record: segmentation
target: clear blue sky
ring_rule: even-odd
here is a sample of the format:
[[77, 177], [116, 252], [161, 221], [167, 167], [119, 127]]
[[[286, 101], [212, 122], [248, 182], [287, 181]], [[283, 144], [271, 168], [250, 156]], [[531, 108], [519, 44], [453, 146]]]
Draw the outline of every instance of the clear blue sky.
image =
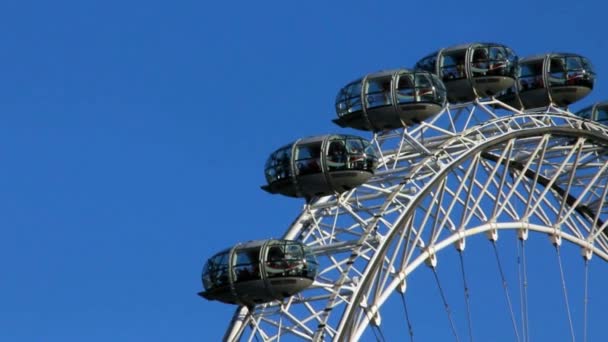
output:
[[594, 93], [573, 108], [608, 97], [608, 40], [605, 23], [606, 4], [602, 1], [397, 1], [239, 1], [212, 2], [192, 1], [50, 1], [4, 0], [0, 6], [0, 341], [216, 341], [222, 337], [234, 307], [204, 301], [195, 295], [201, 289], [200, 272], [206, 257], [238, 241], [281, 236], [302, 207], [303, 202], [263, 193], [263, 163], [270, 152], [297, 137], [343, 131], [332, 124], [334, 95], [341, 86], [367, 72], [412, 65], [421, 57], [441, 47], [472, 41], [495, 41], [511, 46], [520, 56], [553, 51], [578, 52], [594, 61], [599, 76]]

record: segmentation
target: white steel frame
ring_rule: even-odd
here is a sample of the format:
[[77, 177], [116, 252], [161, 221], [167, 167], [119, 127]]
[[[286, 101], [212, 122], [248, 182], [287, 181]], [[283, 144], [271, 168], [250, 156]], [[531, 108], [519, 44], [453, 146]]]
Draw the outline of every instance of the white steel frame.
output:
[[358, 341], [369, 324], [381, 326], [383, 305], [394, 291], [405, 292], [408, 275], [423, 263], [434, 267], [438, 261], [437, 253], [451, 244], [462, 252], [468, 236], [484, 233], [492, 242], [498, 238], [498, 232], [505, 229], [516, 230], [521, 240], [526, 239], [529, 231], [548, 234], [555, 244], [564, 240], [581, 247], [584, 256], [589, 259], [594, 254], [608, 262], [608, 237], [603, 232], [608, 223], [608, 127], [579, 118], [562, 109], [551, 107], [540, 110], [522, 112], [494, 100], [450, 106], [434, 118], [415, 127], [374, 134], [372, 140], [381, 156], [381, 163], [374, 177], [365, 184], [347, 193], [318, 199], [307, 204], [283, 237], [302, 241], [315, 251], [321, 267], [318, 276], [312, 287], [286, 300], [256, 306], [250, 313], [245, 307], [237, 309], [224, 340], [252, 340], [278, 341], [284, 335], [307, 341]]

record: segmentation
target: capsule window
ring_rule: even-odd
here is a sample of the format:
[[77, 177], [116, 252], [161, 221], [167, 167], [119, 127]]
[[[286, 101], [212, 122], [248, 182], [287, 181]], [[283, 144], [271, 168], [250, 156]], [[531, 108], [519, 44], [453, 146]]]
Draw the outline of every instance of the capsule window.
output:
[[436, 66], [437, 56], [438, 55], [434, 54], [427, 57], [426, 57], [417, 63], [416, 68], [417, 68], [433, 73], [437, 72], [436, 71]]
[[269, 278], [290, 276], [303, 277], [314, 279], [317, 273], [318, 265], [316, 259], [309, 249], [305, 246], [294, 242], [286, 241], [284, 242], [276, 242], [268, 246], [265, 265], [266, 273]]
[[446, 102], [447, 98], [447, 91], [444, 84], [443, 83], [439, 78], [439, 77], [434, 74], [430, 74], [431, 77], [436, 97], [435, 102], [439, 102], [439, 103], [443, 104]]
[[408, 103], [412, 103], [416, 101], [415, 94], [415, 88], [413, 80], [413, 74], [401, 74], [398, 81], [397, 93], [397, 97], [398, 103], [403, 104]]
[[475, 48], [471, 57], [472, 61], [471, 65], [471, 69], [473, 76], [485, 76], [489, 70], [489, 55], [488, 48], [484, 47]]
[[266, 271], [269, 278], [285, 276], [297, 276], [301, 275], [304, 267], [304, 255], [303, 250], [300, 245], [293, 243], [278, 243], [269, 246], [268, 251], [266, 265]]
[[593, 106], [588, 108], [586, 108], [576, 113], [576, 115], [582, 118], [587, 119], [592, 119]]
[[361, 99], [361, 81], [357, 81], [350, 84], [343, 88], [338, 96], [336, 104], [336, 108], [339, 116], [346, 115], [346, 114], [362, 110]]
[[390, 105], [392, 104], [391, 93], [391, 76], [374, 79], [367, 80], [366, 92], [366, 96], [367, 108], [373, 108]]
[[278, 150], [271, 155], [266, 164], [265, 171], [266, 177], [269, 183], [279, 180], [285, 179], [291, 177], [291, 169], [290, 165], [291, 161], [291, 152], [292, 146], [290, 145], [285, 147]]
[[233, 268], [235, 282], [239, 282], [258, 279], [260, 278], [259, 271], [259, 248], [257, 247], [237, 251]]
[[515, 63], [509, 63], [508, 57], [508, 53], [504, 47], [489, 47], [489, 53], [488, 70], [487, 75], [496, 76], [500, 76], [509, 75], [513, 76], [513, 71], [511, 65]]
[[347, 101], [348, 99], [347, 92], [345, 88], [341, 89], [336, 98], [336, 112], [337, 112], [339, 116], [341, 116], [348, 113]]
[[535, 89], [542, 88], [544, 87], [543, 76], [543, 61], [541, 60], [540, 60], [520, 65], [519, 90], [523, 91]]
[[602, 122], [607, 122], [608, 120], [608, 108], [604, 107], [601, 107], [597, 109], [597, 119], [595, 120]]
[[330, 142], [328, 149], [327, 160], [328, 169], [331, 171], [338, 170], [342, 170], [347, 168], [347, 152], [344, 140], [334, 140]]
[[309, 278], [312, 279], [316, 276], [318, 268], [318, 263], [314, 255], [311, 251], [309, 247], [303, 244], [305, 259], [305, 265], [303, 275], [304, 276]]
[[349, 154], [348, 159], [348, 167], [351, 169], [365, 170], [368, 169], [367, 164], [367, 160], [365, 152], [365, 147], [362, 140], [358, 139], [347, 139], [346, 144], [347, 146], [347, 150]]
[[296, 158], [296, 165], [297, 175], [303, 175], [317, 173], [321, 172], [320, 155], [322, 142], [315, 142], [297, 146]]
[[466, 50], [462, 50], [453, 52], [449, 53], [445, 53], [442, 57], [441, 64], [441, 75], [444, 80], [448, 80], [461, 79], [466, 77], [465, 70], [465, 58]]
[[582, 57], [581, 60], [583, 66], [585, 70], [589, 73], [594, 75], [595, 74], [595, 70], [593, 65], [589, 59]]
[[564, 58], [551, 58], [550, 62], [549, 77], [549, 81], [551, 86], [555, 86], [564, 85], [566, 82], [566, 67], [565, 63]]
[[566, 57], [567, 65], [567, 79], [566, 83], [569, 85], [576, 85], [592, 87], [592, 82], [591, 75], [586, 72], [583, 67], [583, 60], [579, 57]]
[[434, 93], [433, 88], [432, 81], [428, 74], [419, 73], [415, 75], [416, 97], [417, 101], [425, 102], [434, 101]]
[[205, 288], [209, 289], [224, 286], [229, 284], [229, 280], [228, 267], [229, 252], [225, 252], [217, 255], [211, 258], [206, 265], [203, 271], [203, 281]]

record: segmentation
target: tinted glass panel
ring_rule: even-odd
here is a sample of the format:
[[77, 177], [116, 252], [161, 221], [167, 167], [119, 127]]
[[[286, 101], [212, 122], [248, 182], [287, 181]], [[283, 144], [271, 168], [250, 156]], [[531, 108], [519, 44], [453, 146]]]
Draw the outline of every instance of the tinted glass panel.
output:
[[414, 84], [413, 80], [414, 76], [411, 74], [401, 74], [398, 81], [397, 93], [397, 97], [398, 103], [411, 103], [416, 101], [415, 94]]
[[445, 102], [447, 97], [447, 91], [444, 84], [443, 83], [436, 75], [432, 74], [431, 76], [436, 96], [436, 101], [434, 102], [441, 104], [442, 106]]
[[566, 76], [567, 80], [566, 82], [568, 85], [583, 86], [592, 88], [595, 76], [590, 72], [584, 69], [585, 62], [581, 57], [575, 56], [571, 56], [566, 58], [567, 64], [567, 74]]
[[489, 70], [489, 52], [487, 47], [479, 47], [475, 48], [471, 57], [472, 61], [471, 62], [471, 69], [473, 76], [485, 76]]
[[434, 73], [436, 72], [436, 66], [437, 54], [433, 54], [424, 58], [417, 63], [415, 67], [429, 72]]
[[203, 274], [203, 282], [206, 289], [209, 289], [223, 286], [228, 285], [229, 281], [228, 272], [228, 261], [229, 253], [225, 252], [217, 255], [211, 258], [208, 262]]
[[520, 70], [519, 85], [521, 91], [525, 91], [534, 89], [543, 88], [544, 84], [542, 75], [543, 67], [543, 60], [538, 60], [540, 61], [536, 61], [523, 64], [520, 65]]
[[549, 82], [551, 86], [558, 86], [566, 84], [566, 66], [564, 58], [551, 58], [550, 62], [549, 75]]
[[608, 122], [608, 108], [604, 107], [599, 107], [597, 110], [597, 121], [605, 123]]
[[269, 278], [291, 276], [301, 276], [305, 265], [304, 251], [301, 245], [293, 242], [286, 242], [282, 243], [278, 242], [269, 246], [267, 256], [266, 267], [266, 271]]
[[428, 74], [419, 73], [415, 75], [416, 95], [416, 100], [423, 102], [431, 102], [435, 100], [434, 91], [431, 79]]
[[302, 175], [322, 172], [321, 171], [320, 156], [322, 142], [315, 142], [302, 145], [298, 145], [296, 155], [296, 175]]
[[312, 279], [314, 279], [317, 273], [318, 269], [318, 263], [315, 257], [307, 246], [304, 246], [305, 260], [305, 264], [303, 269], [302, 276]]
[[577, 113], [576, 114], [581, 117], [587, 119], [591, 119], [592, 113], [592, 107], [590, 107], [582, 110]]
[[391, 77], [382, 77], [384, 78], [371, 79], [367, 81], [366, 98], [367, 104], [367, 108], [372, 108], [390, 105], [392, 104], [391, 93]]
[[330, 142], [328, 149], [327, 162], [328, 168], [330, 171], [337, 170], [342, 170], [348, 168], [346, 163], [347, 159], [347, 153], [344, 140], [334, 140]]
[[233, 270], [235, 279], [235, 282], [245, 281], [252, 280], [260, 278], [259, 273], [259, 248], [255, 247], [257, 248], [253, 248], [242, 250], [238, 250], [236, 253]]
[[507, 50], [503, 47], [499, 47], [495, 46], [489, 48], [489, 53], [488, 70], [487, 75], [498, 76], [514, 76], [514, 69], [515, 61], [510, 61]]
[[466, 77], [465, 70], [465, 58], [466, 50], [461, 50], [459, 51], [446, 53], [442, 56], [441, 69], [441, 75], [443, 80], [449, 80], [465, 78]]
[[265, 169], [265, 173], [268, 184], [273, 182], [291, 177], [291, 153], [292, 145], [289, 145], [274, 152], [267, 161]]

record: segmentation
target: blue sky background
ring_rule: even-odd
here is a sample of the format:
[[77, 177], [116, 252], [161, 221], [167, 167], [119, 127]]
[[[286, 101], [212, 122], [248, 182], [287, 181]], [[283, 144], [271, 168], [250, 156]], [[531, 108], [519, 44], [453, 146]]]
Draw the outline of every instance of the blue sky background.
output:
[[206, 257], [239, 241], [281, 236], [300, 210], [302, 201], [268, 195], [258, 188], [264, 181], [262, 168], [268, 153], [298, 137], [332, 132], [348, 132], [332, 124], [334, 97], [340, 87], [359, 76], [382, 69], [412, 66], [420, 58], [441, 47], [475, 41], [496, 41], [510, 46], [521, 56], [554, 51], [577, 52], [593, 60], [599, 77], [594, 92], [574, 108], [608, 97], [608, 38], [605, 25], [606, 5], [601, 1], [416, 1], [268, 1], [212, 2], [190, 1], [4, 1], [0, 5], [0, 300], [0, 341], [216, 341], [222, 337], [234, 308], [201, 300], [195, 293], [201, 289], [200, 272]]

